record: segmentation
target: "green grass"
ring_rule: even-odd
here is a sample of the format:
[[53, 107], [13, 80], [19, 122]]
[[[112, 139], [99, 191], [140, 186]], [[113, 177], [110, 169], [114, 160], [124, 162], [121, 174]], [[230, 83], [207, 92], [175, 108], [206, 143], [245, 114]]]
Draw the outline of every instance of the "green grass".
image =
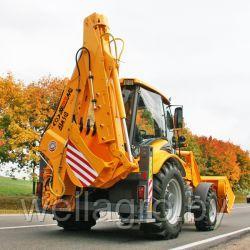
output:
[[6, 177], [0, 177], [0, 197], [7, 197], [26, 196], [32, 196], [32, 182], [30, 181], [25, 180], [13, 179]]
[[32, 192], [32, 181], [16, 179], [14, 179], [6, 177], [1, 177], [0, 175], [0, 214], [3, 213], [17, 213], [22, 212], [22, 206], [21, 199], [24, 199], [26, 203], [29, 207], [33, 197]]

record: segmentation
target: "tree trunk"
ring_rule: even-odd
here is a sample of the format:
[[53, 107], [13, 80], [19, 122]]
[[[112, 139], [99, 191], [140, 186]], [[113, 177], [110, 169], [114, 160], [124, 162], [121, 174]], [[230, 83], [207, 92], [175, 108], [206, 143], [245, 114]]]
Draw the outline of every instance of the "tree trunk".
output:
[[33, 183], [32, 188], [32, 192], [34, 196], [36, 192], [36, 188], [35, 173], [35, 165], [33, 162], [32, 171], [32, 181]]

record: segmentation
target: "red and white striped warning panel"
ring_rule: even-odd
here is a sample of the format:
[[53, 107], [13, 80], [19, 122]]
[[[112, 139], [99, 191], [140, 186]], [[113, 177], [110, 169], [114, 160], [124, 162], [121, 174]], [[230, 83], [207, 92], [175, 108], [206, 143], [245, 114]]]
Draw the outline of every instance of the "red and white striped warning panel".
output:
[[153, 190], [153, 181], [154, 180], [150, 179], [148, 181], [148, 202], [151, 202], [152, 198]]
[[91, 185], [96, 179], [98, 175], [98, 173], [92, 168], [90, 164], [84, 156], [70, 140], [68, 140], [66, 151], [66, 162], [70, 167], [77, 179], [79, 180], [83, 187], [87, 187]]

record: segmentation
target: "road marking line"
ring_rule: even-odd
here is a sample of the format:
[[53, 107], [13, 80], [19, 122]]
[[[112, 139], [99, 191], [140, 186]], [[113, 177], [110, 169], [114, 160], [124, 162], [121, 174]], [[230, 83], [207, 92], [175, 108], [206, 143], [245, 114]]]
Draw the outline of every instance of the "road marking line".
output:
[[19, 216], [23, 216], [23, 214], [0, 214], [0, 217], [8, 217]]
[[234, 207], [233, 210], [239, 209], [243, 209], [247, 208], [250, 209], [250, 206], [244, 206], [240, 207]]
[[56, 226], [57, 224], [37, 224], [39, 225], [34, 225], [20, 226], [5, 227], [0, 227], [0, 230], [16, 229], [27, 228], [41, 227], [52, 226]]
[[190, 248], [203, 244], [213, 241], [223, 238], [233, 235], [243, 232], [248, 231], [250, 231], [250, 227], [248, 227], [235, 231], [233, 231], [233, 232], [220, 235], [207, 239], [191, 243], [178, 247], [170, 249], [172, 250], [182, 250]]

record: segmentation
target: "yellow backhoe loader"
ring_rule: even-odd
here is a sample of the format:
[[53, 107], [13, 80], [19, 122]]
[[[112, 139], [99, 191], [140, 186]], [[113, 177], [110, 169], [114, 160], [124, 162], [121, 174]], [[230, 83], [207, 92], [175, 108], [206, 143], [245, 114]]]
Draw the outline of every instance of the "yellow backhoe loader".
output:
[[37, 189], [37, 193], [40, 209], [49, 213], [54, 213], [59, 226], [67, 230], [88, 230], [95, 225], [101, 211], [106, 210], [118, 212], [123, 223], [138, 223], [142, 231], [147, 235], [168, 239], [177, 237], [181, 229], [186, 211], [194, 214], [196, 229], [208, 231], [215, 228], [218, 213], [229, 213], [234, 203], [234, 196], [227, 178], [223, 176], [201, 176], [193, 152], [183, 150], [185, 143], [185, 138], [181, 133], [183, 125], [183, 107], [172, 105], [169, 100], [164, 94], [145, 82], [132, 78], [119, 79], [119, 65], [124, 44], [122, 39], [114, 37], [110, 32], [107, 20], [103, 15], [95, 13], [84, 19], [84, 31], [83, 46], [76, 53], [76, 66], [70, 80], [64, 90], [57, 109], [42, 137], [40, 145], [40, 177]]

